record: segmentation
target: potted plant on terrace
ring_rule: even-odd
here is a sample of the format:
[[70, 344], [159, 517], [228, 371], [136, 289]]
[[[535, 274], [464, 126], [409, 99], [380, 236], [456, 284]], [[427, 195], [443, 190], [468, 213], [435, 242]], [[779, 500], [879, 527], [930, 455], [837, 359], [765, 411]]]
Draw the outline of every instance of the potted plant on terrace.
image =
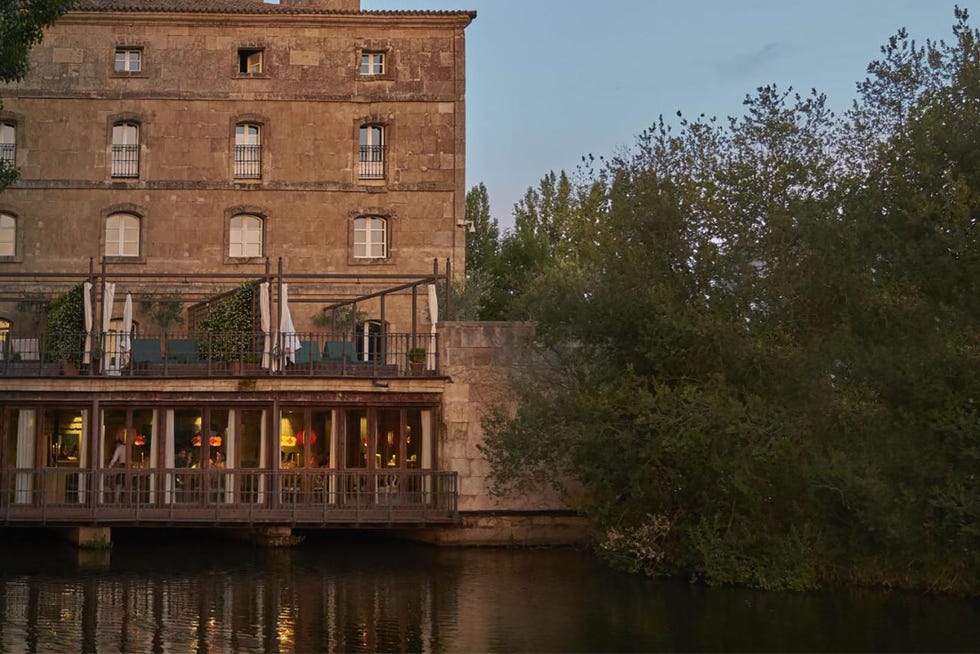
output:
[[408, 352], [409, 367], [412, 374], [417, 375], [421, 374], [424, 370], [427, 351], [424, 347], [411, 347]]

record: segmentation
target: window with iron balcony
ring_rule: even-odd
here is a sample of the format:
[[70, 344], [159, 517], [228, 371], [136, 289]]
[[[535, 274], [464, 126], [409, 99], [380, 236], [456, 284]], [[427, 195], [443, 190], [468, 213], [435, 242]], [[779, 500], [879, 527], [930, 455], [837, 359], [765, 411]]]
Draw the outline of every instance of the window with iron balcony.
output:
[[235, 126], [234, 175], [235, 179], [262, 179], [261, 127], [254, 124], [242, 123]]
[[384, 179], [386, 175], [386, 160], [385, 127], [380, 125], [362, 125], [360, 129], [359, 162], [359, 179]]
[[111, 177], [116, 178], [139, 178], [139, 125], [131, 122], [122, 122], [114, 124], [112, 132], [111, 159]]
[[16, 157], [16, 129], [14, 124], [6, 122], [0, 123], [0, 159], [11, 166], [15, 165]]

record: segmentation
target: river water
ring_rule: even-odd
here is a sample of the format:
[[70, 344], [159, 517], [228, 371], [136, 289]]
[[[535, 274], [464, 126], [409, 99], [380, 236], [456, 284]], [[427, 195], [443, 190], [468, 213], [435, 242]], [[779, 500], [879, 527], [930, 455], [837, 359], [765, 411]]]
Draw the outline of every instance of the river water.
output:
[[646, 580], [606, 570], [585, 553], [569, 550], [444, 549], [336, 532], [312, 538], [294, 549], [268, 550], [218, 538], [205, 532], [115, 532], [112, 552], [82, 552], [29, 531], [0, 530], [0, 652], [287, 652], [382, 651], [479, 652], [551, 651], [980, 651], [980, 601], [892, 592], [849, 590], [795, 594], [707, 588], [678, 581]]

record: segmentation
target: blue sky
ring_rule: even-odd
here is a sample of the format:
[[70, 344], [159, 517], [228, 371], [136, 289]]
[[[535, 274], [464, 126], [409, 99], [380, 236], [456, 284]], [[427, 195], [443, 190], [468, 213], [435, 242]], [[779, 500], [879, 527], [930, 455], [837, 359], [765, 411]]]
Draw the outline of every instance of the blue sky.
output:
[[[672, 120], [678, 109], [688, 115], [740, 115], [744, 96], [765, 83], [826, 93], [832, 109], [845, 110], [855, 96], [855, 83], [864, 78], [867, 64], [879, 55], [881, 45], [903, 25], [916, 40], [950, 39], [954, 2], [946, 0], [540, 0], [361, 0], [362, 9], [476, 9], [479, 15], [467, 30], [467, 188], [484, 181], [489, 191], [493, 214], [504, 228], [513, 224], [512, 205], [549, 170], [573, 170], [584, 154], [608, 155], [632, 144], [636, 135], [662, 115]], [[969, 8], [973, 25], [980, 25], [980, 0], [959, 0], [959, 6]]]

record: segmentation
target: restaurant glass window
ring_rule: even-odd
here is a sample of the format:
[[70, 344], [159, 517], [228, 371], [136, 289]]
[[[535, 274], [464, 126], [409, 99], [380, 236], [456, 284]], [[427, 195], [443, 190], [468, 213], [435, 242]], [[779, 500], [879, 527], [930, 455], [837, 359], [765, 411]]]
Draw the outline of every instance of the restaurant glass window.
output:
[[379, 410], [377, 421], [375, 461], [375, 468], [379, 470], [396, 468], [401, 467], [401, 445], [400, 410]]
[[35, 474], [33, 470], [36, 465], [35, 461], [36, 449], [36, 411], [32, 409], [15, 409], [10, 412], [11, 421], [7, 432], [6, 455], [7, 467], [16, 469], [12, 474], [12, 499], [15, 504], [30, 504], [34, 502]]
[[311, 417], [311, 423], [313, 427], [313, 437], [310, 443], [310, 457], [313, 467], [330, 467], [331, 459], [332, 411], [328, 410], [317, 411], [313, 410]]
[[305, 467], [306, 462], [305, 451], [305, 442], [309, 439], [304, 410], [299, 409], [284, 409], [282, 413], [280, 424], [280, 469], [292, 469]]
[[208, 467], [226, 468], [229, 460], [229, 426], [232, 412], [226, 409], [211, 409], [210, 414], [210, 424], [206, 439], [208, 463]]
[[345, 439], [345, 467], [349, 469], [367, 468], [368, 455], [368, 418], [366, 409], [348, 409], [345, 415], [346, 420]]
[[42, 410], [41, 425], [42, 441], [46, 450], [41, 454], [44, 458], [44, 466], [53, 469], [46, 474], [44, 493], [45, 501], [49, 504], [55, 504], [81, 501], [83, 490], [79, 475], [76, 471], [83, 465], [82, 461], [85, 443], [87, 410], [60, 407]]
[[175, 457], [175, 468], [200, 468], [202, 447], [201, 429], [203, 416], [199, 409], [178, 409], [173, 411], [173, 442], [172, 446]]
[[422, 411], [417, 409], [408, 409], [404, 436], [405, 450], [405, 467], [410, 468], [417, 468], [421, 467], [422, 421]]
[[265, 443], [265, 412], [261, 410], [241, 410], [237, 435], [238, 461], [232, 461], [234, 467], [250, 470], [236, 474], [241, 501], [249, 503], [261, 503], [265, 495], [265, 486], [266, 482], [264, 474], [255, 470], [268, 468]]

